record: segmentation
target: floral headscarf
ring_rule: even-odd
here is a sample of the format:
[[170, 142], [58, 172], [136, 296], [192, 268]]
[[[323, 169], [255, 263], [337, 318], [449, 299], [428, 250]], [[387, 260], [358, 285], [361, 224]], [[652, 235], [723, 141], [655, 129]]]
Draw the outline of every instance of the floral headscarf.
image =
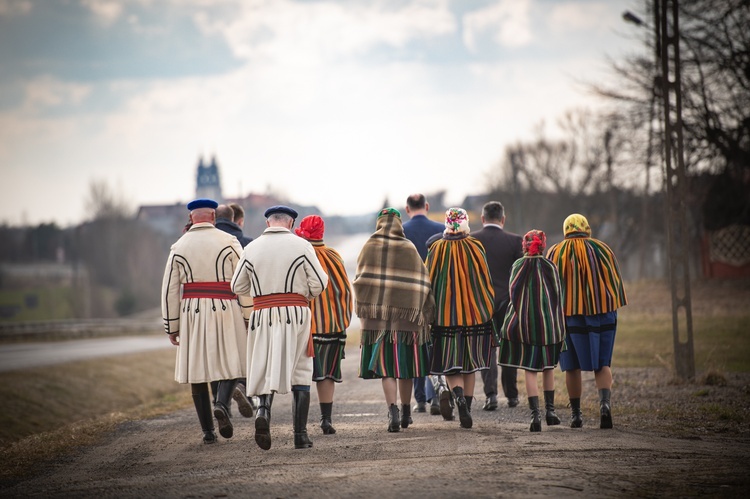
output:
[[563, 232], [565, 237], [580, 237], [582, 236], [591, 237], [591, 229], [587, 220], [583, 215], [577, 214], [570, 214], [565, 220], [563, 226]]
[[523, 251], [525, 256], [532, 256], [543, 255], [546, 248], [546, 236], [544, 232], [540, 230], [532, 229], [525, 234], [523, 238], [522, 245]]
[[402, 218], [400, 213], [397, 209], [390, 207], [388, 208], [384, 208], [379, 212], [378, 217], [379, 218], [383, 216], [390, 215], [394, 215], [398, 217], [398, 218]]
[[467, 212], [461, 208], [453, 207], [455, 208], [450, 208], [446, 211], [445, 226], [446, 228], [445, 233], [447, 234], [470, 233], [469, 222], [469, 218]]

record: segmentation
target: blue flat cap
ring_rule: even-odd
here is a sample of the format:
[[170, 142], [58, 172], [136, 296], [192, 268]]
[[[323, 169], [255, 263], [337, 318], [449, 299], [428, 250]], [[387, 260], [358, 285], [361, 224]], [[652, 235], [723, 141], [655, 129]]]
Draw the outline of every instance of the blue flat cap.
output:
[[287, 206], [281, 205], [277, 205], [271, 207], [266, 210], [264, 214], [265, 218], [267, 218], [272, 215], [277, 213], [281, 213], [286, 214], [290, 216], [294, 219], [298, 218], [298, 213], [293, 209]]
[[187, 210], [191, 211], [202, 208], [208, 208], [215, 209], [218, 207], [218, 203], [214, 200], [206, 198], [200, 198], [192, 201], [187, 204]]

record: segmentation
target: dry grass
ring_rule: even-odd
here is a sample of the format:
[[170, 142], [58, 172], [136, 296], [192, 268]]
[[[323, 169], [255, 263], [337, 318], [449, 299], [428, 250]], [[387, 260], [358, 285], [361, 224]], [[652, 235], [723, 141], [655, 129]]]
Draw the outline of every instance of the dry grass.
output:
[[173, 381], [174, 350], [167, 349], [145, 353], [71, 363], [62, 365], [0, 374], [0, 396], [5, 402], [0, 421], [0, 479], [21, 474], [36, 462], [51, 458], [74, 447], [93, 443], [102, 435], [121, 422], [157, 416], [188, 406], [191, 402], [190, 389]]

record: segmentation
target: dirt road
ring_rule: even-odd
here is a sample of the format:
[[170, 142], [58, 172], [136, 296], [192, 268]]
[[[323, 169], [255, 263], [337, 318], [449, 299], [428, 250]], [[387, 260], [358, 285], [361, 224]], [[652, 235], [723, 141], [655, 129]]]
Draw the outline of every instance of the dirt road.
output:
[[[585, 384], [584, 428], [576, 431], [563, 424], [532, 435], [528, 430], [528, 410], [522, 406], [489, 412], [481, 411], [482, 396], [475, 402], [473, 430], [460, 429], [458, 423], [427, 414], [414, 414], [414, 425], [399, 433], [386, 433], [386, 414], [380, 382], [356, 379], [358, 349], [350, 349], [344, 362], [345, 382], [337, 387], [334, 421], [338, 434], [324, 437], [316, 424], [319, 412], [314, 390], [309, 429], [315, 446], [308, 450], [293, 449], [290, 395], [277, 395], [273, 408], [272, 449], [262, 452], [253, 441], [253, 422], [234, 411], [235, 437], [204, 446], [193, 408], [162, 417], [124, 424], [97, 445], [76, 450], [66, 458], [41, 465], [35, 476], [0, 488], [2, 497], [402, 497], [562, 497], [703, 496], [746, 497], [750, 489], [750, 429], [731, 420], [705, 423], [692, 410], [682, 413], [671, 401], [688, 399], [700, 388], [693, 385], [669, 385], [660, 369], [616, 369], [613, 395], [615, 430], [598, 430], [591, 381]], [[719, 404], [729, 401], [746, 412], [749, 406], [748, 376], [730, 378], [728, 386], [709, 388], [700, 403]], [[559, 412], [567, 421], [568, 411], [558, 389]], [[662, 394], [670, 393], [666, 405]]]

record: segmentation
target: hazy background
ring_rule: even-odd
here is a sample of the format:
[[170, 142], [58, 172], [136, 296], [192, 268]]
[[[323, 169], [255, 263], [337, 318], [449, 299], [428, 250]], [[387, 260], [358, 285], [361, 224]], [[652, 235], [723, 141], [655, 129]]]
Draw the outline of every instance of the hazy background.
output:
[[224, 196], [241, 197], [250, 192], [269, 193], [334, 214], [374, 212], [388, 199], [400, 208], [409, 193], [446, 191], [446, 204], [460, 204], [466, 195], [487, 192], [487, 173], [500, 162], [506, 144], [530, 137], [539, 121], [553, 122], [568, 108], [601, 106], [584, 85], [613, 78], [607, 58], [619, 59], [626, 54], [646, 54], [645, 32], [622, 22], [623, 10], [644, 9], [644, 1], [606, 0], [421, 0], [401, 1], [229, 0], [119, 1], [97, 0], [0, 0], [0, 224], [22, 225], [52, 222], [64, 227], [85, 221], [84, 202], [92, 180], [108, 183], [131, 205], [181, 203], [194, 197], [196, 162], [215, 156], [220, 168]]

